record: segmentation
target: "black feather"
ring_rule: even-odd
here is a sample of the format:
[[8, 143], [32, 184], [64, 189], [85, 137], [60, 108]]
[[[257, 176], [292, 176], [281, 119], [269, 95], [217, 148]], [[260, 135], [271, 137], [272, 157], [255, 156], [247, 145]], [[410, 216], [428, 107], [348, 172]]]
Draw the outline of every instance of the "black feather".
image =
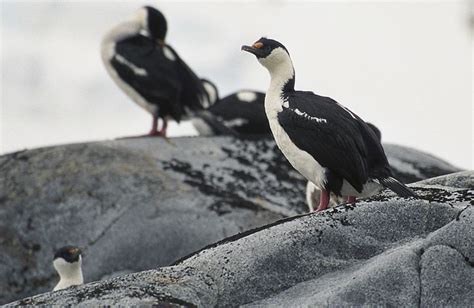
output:
[[[131, 87], [150, 104], [156, 106], [160, 117], [170, 116], [178, 122], [187, 111], [185, 107], [190, 110], [196, 110], [203, 109], [204, 104], [207, 94], [199, 79], [172, 48], [168, 45], [162, 46], [148, 36], [137, 34], [116, 43], [115, 48], [115, 55], [111, 60], [112, 65], [121, 79]], [[144, 70], [147, 74], [137, 74], [131, 66], [124, 63], [123, 59], [137, 68]], [[165, 54], [164, 48], [168, 48], [176, 59], [174, 60], [169, 59]]]
[[402, 183], [400, 182], [396, 179], [392, 177], [386, 177], [384, 178], [378, 178], [379, 182], [384, 186], [395, 192], [398, 195], [402, 197], [413, 197], [417, 198], [418, 196], [412, 190]]

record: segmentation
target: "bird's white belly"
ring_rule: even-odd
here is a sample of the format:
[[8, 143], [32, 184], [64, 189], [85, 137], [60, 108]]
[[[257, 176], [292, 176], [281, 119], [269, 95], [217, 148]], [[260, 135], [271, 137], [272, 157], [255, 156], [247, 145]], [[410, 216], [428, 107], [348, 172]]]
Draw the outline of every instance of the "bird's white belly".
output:
[[370, 180], [366, 182], [363, 186], [362, 192], [359, 193], [351, 184], [344, 179], [343, 180], [343, 184], [341, 188], [341, 195], [344, 196], [354, 196], [360, 198], [366, 198], [376, 194], [381, 191], [383, 187], [381, 184], [374, 182]]
[[323, 190], [326, 180], [325, 171], [323, 167], [309, 154], [307, 152], [300, 149], [293, 143], [283, 128], [278, 122], [277, 116], [268, 116], [270, 127], [277, 145], [283, 153], [292, 166], [309, 181], [310, 181], [319, 188]]

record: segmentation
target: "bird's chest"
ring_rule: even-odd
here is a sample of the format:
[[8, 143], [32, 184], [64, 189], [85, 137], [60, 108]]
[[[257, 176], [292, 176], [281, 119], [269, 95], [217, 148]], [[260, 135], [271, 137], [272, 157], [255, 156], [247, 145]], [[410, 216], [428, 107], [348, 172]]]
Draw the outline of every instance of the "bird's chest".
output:
[[269, 121], [269, 125], [277, 145], [283, 153], [292, 166], [308, 180], [321, 189], [323, 189], [326, 181], [325, 170], [311, 155], [297, 147], [287, 134], [278, 120], [278, 113], [282, 111], [283, 101], [279, 95], [275, 95], [267, 94], [265, 101], [265, 111]]

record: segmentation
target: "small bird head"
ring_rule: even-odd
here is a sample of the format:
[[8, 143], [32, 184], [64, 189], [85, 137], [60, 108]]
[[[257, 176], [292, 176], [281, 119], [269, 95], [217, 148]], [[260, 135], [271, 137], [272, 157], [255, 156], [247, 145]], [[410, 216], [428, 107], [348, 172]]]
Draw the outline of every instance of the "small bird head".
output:
[[59, 249], [55, 252], [54, 257], [53, 264], [58, 273], [62, 277], [73, 276], [76, 272], [81, 270], [82, 260], [82, 254], [81, 250], [77, 247], [73, 246], [66, 246]]
[[162, 13], [158, 10], [150, 6], [146, 6], [142, 9], [147, 13], [143, 15], [144, 21], [144, 27], [151, 37], [155, 39], [160, 42], [164, 42], [167, 32], [167, 23], [166, 19]]
[[262, 37], [251, 46], [247, 46], [245, 45], [241, 47], [241, 50], [246, 51], [255, 55], [260, 63], [265, 67], [271, 72], [282, 65], [290, 63], [291, 65], [291, 60], [288, 52], [285, 46], [279, 42], [275, 40]]

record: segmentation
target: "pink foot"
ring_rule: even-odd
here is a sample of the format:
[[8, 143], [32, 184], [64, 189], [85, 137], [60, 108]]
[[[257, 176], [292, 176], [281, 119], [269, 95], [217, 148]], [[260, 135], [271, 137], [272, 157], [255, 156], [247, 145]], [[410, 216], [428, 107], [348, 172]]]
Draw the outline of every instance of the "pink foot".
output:
[[158, 122], [158, 118], [157, 116], [153, 116], [152, 128], [151, 129], [147, 136], [150, 137], [162, 137], [166, 138], [167, 122], [167, 121], [165, 118], [163, 121], [163, 125], [161, 129], [159, 130], [157, 130]]
[[316, 210], [316, 212], [319, 212], [324, 210], [328, 208], [329, 200], [329, 192], [326, 190], [321, 190], [320, 197], [320, 202], [318, 207]]
[[356, 201], [356, 197], [354, 196], [348, 196], [347, 200], [347, 204], [348, 203], [355, 205]]
[[145, 137], [164, 137], [164, 136], [161, 131], [153, 130], [155, 131], [151, 130], [147, 135], [142, 135]]

